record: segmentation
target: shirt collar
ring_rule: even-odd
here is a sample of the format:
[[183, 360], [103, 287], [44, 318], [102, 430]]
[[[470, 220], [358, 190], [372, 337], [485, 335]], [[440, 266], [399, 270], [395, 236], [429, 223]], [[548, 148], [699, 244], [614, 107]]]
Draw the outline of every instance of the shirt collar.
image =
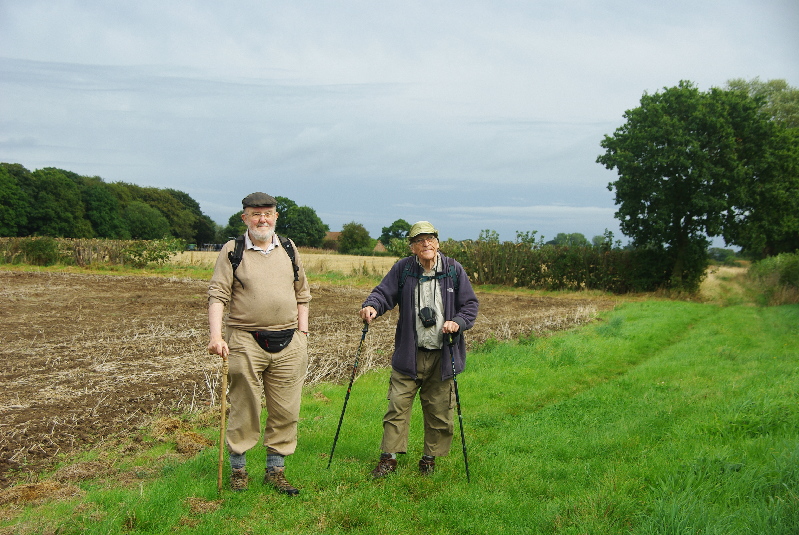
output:
[[279, 242], [276, 234], [273, 234], [272, 239], [268, 246], [264, 249], [258, 246], [254, 245], [249, 235], [249, 231], [246, 231], [244, 235], [245, 235], [245, 249], [251, 249], [258, 250], [267, 253], [269, 252], [279, 245]]

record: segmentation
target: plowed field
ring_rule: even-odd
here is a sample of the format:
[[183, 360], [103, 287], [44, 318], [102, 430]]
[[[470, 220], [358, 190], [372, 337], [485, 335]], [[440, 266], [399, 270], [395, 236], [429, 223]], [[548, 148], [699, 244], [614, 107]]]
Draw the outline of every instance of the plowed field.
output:
[[[0, 271], [0, 294], [4, 306], [0, 310], [0, 489], [53, 466], [54, 456], [136, 430], [158, 416], [206, 409], [218, 398], [220, 360], [206, 353], [207, 335], [206, 297], [207, 280], [38, 272]], [[480, 312], [476, 325], [467, 338], [471, 348], [489, 338], [501, 340], [575, 326], [592, 320], [598, 311], [612, 307], [611, 299], [554, 298], [480, 293]], [[356, 314], [369, 289], [315, 284], [312, 288], [309, 383], [324, 380], [348, 380], [350, 365], [360, 339], [362, 324]], [[392, 312], [371, 325], [361, 356], [360, 371], [388, 365], [396, 316]]]

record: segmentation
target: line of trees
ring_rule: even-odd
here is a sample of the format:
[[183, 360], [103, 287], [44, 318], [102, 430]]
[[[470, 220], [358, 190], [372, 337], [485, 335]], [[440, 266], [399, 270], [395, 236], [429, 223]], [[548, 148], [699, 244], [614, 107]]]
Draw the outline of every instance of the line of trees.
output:
[[[202, 212], [198, 203], [188, 193], [168, 188], [145, 187], [122, 182], [107, 183], [100, 177], [81, 176], [73, 172], [56, 168], [47, 168], [31, 171], [17, 163], [0, 163], [0, 237], [41, 236], [63, 238], [96, 238], [116, 240], [160, 240], [166, 238], [177, 238], [188, 244], [201, 244], [221, 243], [234, 236], [242, 234], [245, 228], [240, 211], [231, 216], [226, 226], [217, 225], [211, 218]], [[298, 205], [286, 197], [276, 197], [280, 216], [277, 223], [278, 234], [292, 238], [298, 246], [321, 247], [329, 228], [310, 207]]]
[[75, 238], [138, 239], [151, 240], [169, 237], [181, 239], [188, 243], [206, 243], [215, 241], [217, 226], [210, 217], [202, 213], [199, 204], [186, 193], [178, 190], [139, 186], [122, 182], [107, 183], [99, 177], [82, 176], [70, 171], [54, 168], [44, 168], [31, 172], [20, 164], [0, 162], [0, 237], [40, 236]]

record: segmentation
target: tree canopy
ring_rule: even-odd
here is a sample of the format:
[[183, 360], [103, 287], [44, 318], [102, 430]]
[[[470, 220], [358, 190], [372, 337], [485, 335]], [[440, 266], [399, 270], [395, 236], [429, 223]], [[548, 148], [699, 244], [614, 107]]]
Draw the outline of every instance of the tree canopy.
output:
[[763, 101], [762, 110], [772, 121], [789, 128], [799, 128], [799, 89], [789, 86], [786, 80], [780, 79], [770, 80], [763, 82], [758, 77], [748, 81], [741, 79], [732, 79], [727, 82], [727, 90], [742, 91], [753, 97]]
[[[785, 197], [780, 209], [795, 205], [798, 190], [785, 187], [793, 181], [784, 174], [796, 171], [793, 165], [786, 163], [785, 157], [796, 152], [795, 137], [761, 111], [765, 100], [752, 97], [745, 91], [713, 88], [703, 93], [690, 82], [683, 81], [677, 86], [652, 94], [644, 94], [638, 107], [624, 113], [626, 122], [610, 136], [606, 135], [600, 144], [607, 151], [597, 158], [597, 162], [618, 171], [618, 179], [607, 186], [616, 192], [617, 216], [623, 233], [633, 239], [633, 245], [659, 251], [668, 266], [666, 276], [672, 287], [695, 288], [703, 275], [709, 236], [724, 236], [728, 243], [737, 244], [751, 227], [770, 199], [779, 194]], [[785, 224], [785, 233], [792, 224], [788, 215], [764, 217], [758, 235], [773, 235], [775, 228], [767, 228], [776, 218]]]
[[319, 218], [314, 209], [307, 206], [299, 206], [292, 200], [285, 197], [278, 196], [274, 198], [277, 202], [276, 209], [279, 215], [276, 225], [276, 231], [279, 235], [291, 238], [297, 246], [321, 247], [329, 227]]
[[381, 228], [382, 232], [379, 238], [380, 242], [386, 247], [390, 244], [392, 239], [405, 239], [412, 225], [403, 219], [397, 219], [390, 226]]
[[0, 236], [42, 236], [78, 238], [143, 239], [170, 237], [179, 238], [191, 243], [207, 243], [215, 240], [217, 229], [213, 221], [201, 211], [199, 204], [188, 194], [179, 190], [139, 186], [121, 182], [107, 183], [99, 177], [82, 176], [70, 171], [54, 168], [44, 168], [31, 172], [18, 164], [0, 163]]
[[371, 243], [371, 239], [367, 230], [364, 226], [353, 221], [344, 225], [338, 240], [339, 246], [339, 251], [343, 253], [354, 253], [370, 247]]
[[546, 244], [571, 247], [585, 247], [590, 245], [590, 244], [586, 237], [581, 233], [558, 233], [555, 238]]

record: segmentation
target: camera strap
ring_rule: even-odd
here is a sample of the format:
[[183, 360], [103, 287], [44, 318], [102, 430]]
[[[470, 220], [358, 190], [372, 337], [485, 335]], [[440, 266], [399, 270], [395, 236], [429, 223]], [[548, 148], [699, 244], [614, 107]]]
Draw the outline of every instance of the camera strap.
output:
[[422, 275], [419, 279], [417, 286], [417, 311], [424, 308], [421, 299], [421, 289], [422, 283], [430, 280], [434, 280], [433, 293], [433, 301], [432, 306], [434, 310], [435, 308], [436, 295], [438, 292], [438, 279], [441, 277], [433, 276], [426, 276]]

